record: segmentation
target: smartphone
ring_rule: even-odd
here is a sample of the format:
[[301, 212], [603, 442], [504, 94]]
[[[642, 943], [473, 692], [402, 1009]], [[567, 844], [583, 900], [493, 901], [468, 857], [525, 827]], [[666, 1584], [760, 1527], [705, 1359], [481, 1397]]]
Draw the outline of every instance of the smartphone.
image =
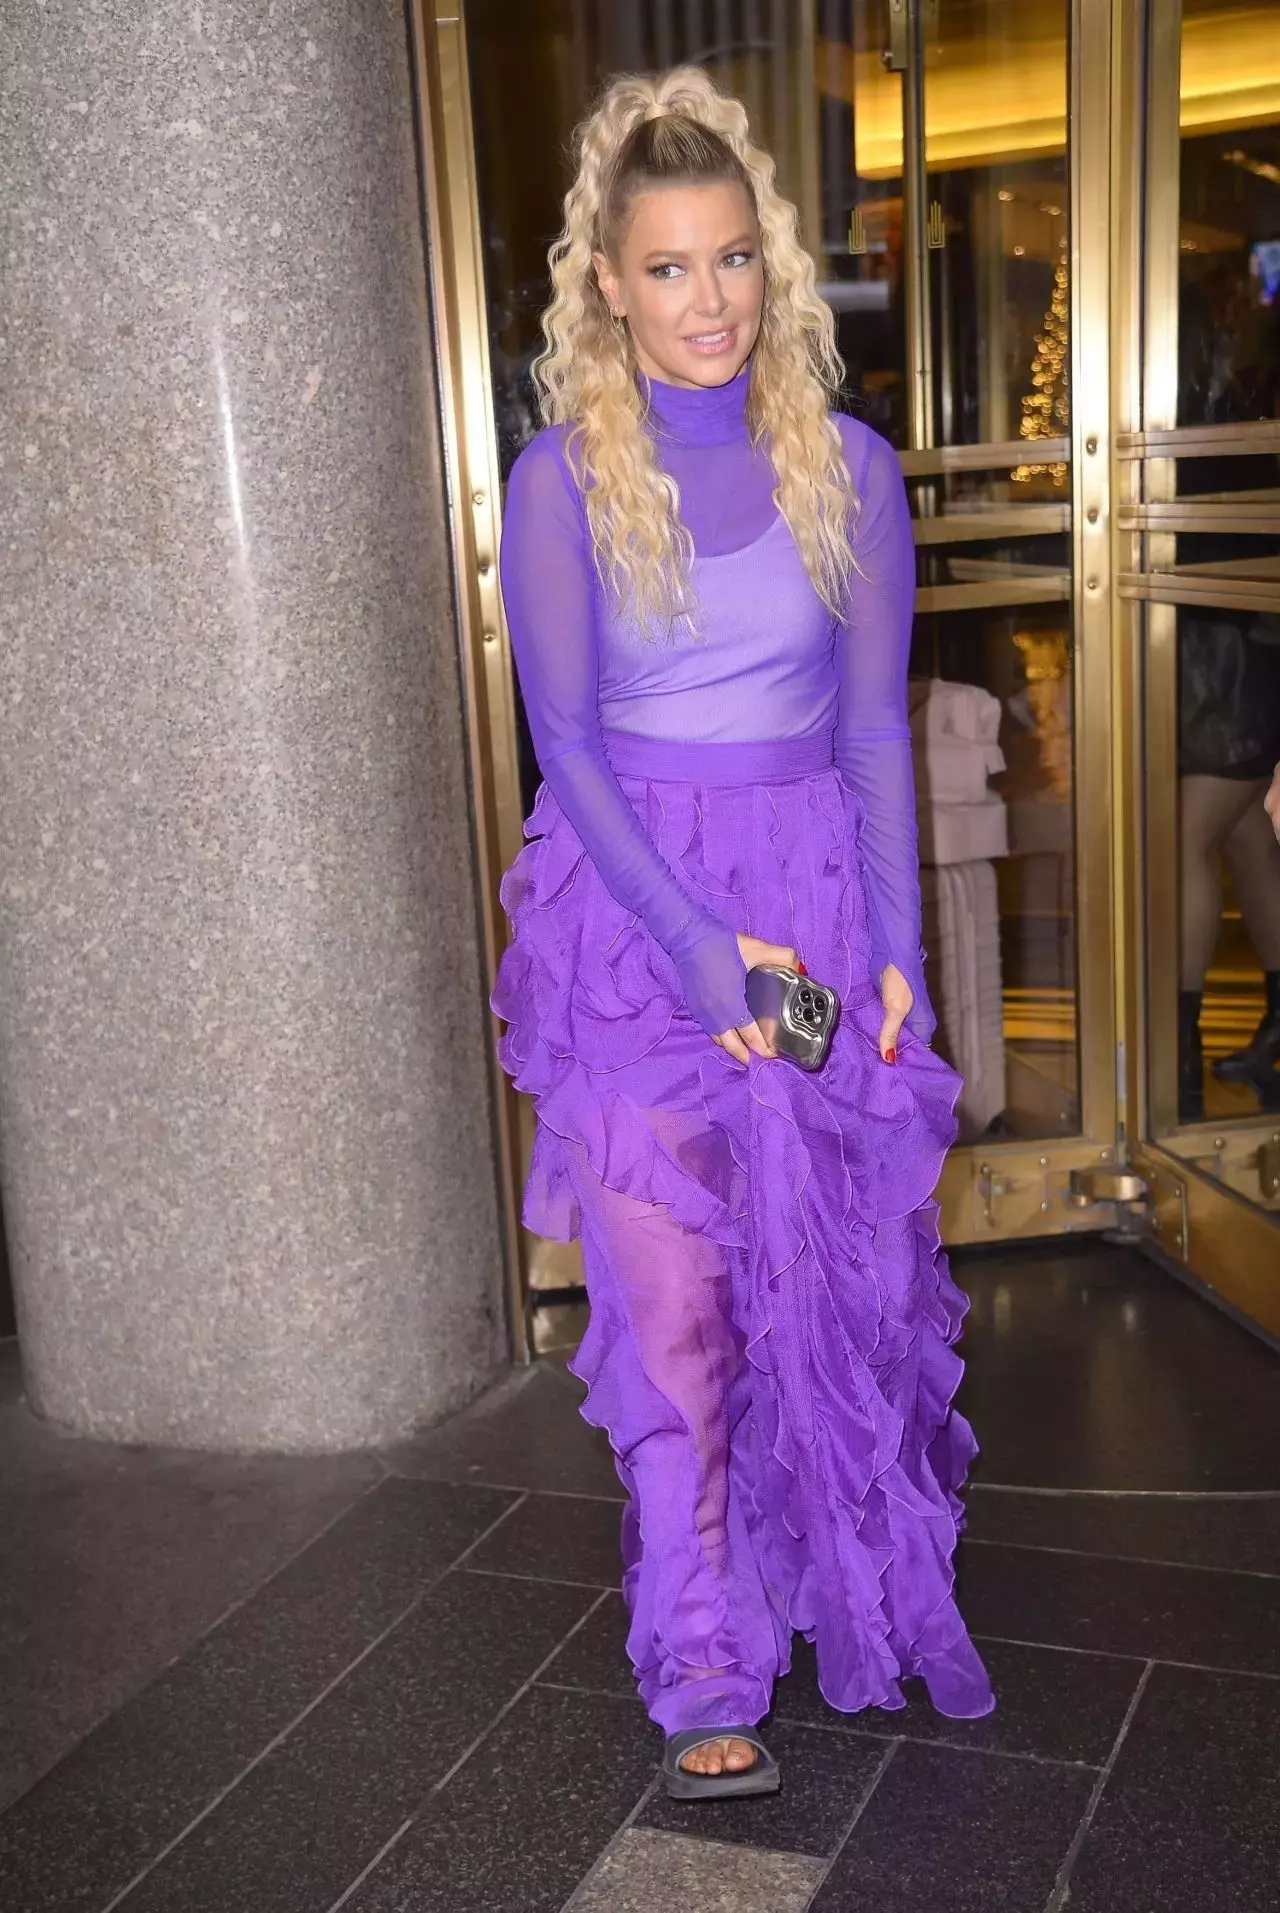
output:
[[787, 966], [755, 965], [747, 970], [746, 993], [747, 1005], [766, 1040], [782, 1057], [809, 1071], [818, 1070], [825, 1060], [839, 1013], [839, 999], [833, 990]]

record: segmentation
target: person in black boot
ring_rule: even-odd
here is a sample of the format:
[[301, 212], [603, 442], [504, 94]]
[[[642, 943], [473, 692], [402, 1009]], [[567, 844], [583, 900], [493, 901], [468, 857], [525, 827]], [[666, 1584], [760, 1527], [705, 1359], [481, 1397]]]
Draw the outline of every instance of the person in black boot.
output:
[[1202, 991], [1182, 990], [1179, 995], [1178, 1070], [1178, 1105], [1179, 1121], [1186, 1122], [1202, 1120], [1204, 1116], [1203, 1046], [1199, 1020], [1202, 1001]]
[[1280, 969], [1266, 971], [1264, 978], [1266, 1001], [1263, 1017], [1249, 1044], [1213, 1063], [1213, 1073], [1220, 1081], [1232, 1083], [1251, 1083], [1261, 1091], [1280, 1087], [1276, 1066], [1280, 1059]]

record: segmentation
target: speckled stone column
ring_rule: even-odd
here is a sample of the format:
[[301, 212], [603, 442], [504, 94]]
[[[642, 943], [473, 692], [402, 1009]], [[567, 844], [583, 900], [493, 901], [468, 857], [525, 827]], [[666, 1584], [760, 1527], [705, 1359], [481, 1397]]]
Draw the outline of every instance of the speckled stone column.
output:
[[401, 0], [34, 0], [5, 9], [0, 141], [5, 163], [0, 457], [0, 1168], [30, 1401], [52, 1421], [92, 1435], [210, 1447], [332, 1450], [397, 1437], [463, 1402], [502, 1360], [500, 1252], [460, 695]]

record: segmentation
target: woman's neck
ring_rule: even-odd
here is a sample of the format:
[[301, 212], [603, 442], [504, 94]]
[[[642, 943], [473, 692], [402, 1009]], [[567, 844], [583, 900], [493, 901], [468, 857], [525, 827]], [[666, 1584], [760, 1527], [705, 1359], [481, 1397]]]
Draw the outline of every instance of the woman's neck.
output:
[[641, 396], [648, 401], [649, 418], [656, 435], [665, 441], [686, 445], [709, 445], [732, 442], [747, 435], [746, 409], [750, 380], [750, 359], [731, 380], [719, 386], [680, 386], [638, 372], [637, 381]]

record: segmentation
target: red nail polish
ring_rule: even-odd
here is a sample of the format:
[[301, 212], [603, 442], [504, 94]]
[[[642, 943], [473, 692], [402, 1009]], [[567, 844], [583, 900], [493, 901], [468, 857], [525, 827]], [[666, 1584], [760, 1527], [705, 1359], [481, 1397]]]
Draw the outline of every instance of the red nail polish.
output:
[[896, 1063], [897, 1058], [896, 1047], [890, 1046], [886, 1052], [885, 1058], [886, 1062], [892, 1065]]
[[797, 959], [796, 970], [802, 976], [807, 976], [807, 970], [805, 965], [802, 960]]

